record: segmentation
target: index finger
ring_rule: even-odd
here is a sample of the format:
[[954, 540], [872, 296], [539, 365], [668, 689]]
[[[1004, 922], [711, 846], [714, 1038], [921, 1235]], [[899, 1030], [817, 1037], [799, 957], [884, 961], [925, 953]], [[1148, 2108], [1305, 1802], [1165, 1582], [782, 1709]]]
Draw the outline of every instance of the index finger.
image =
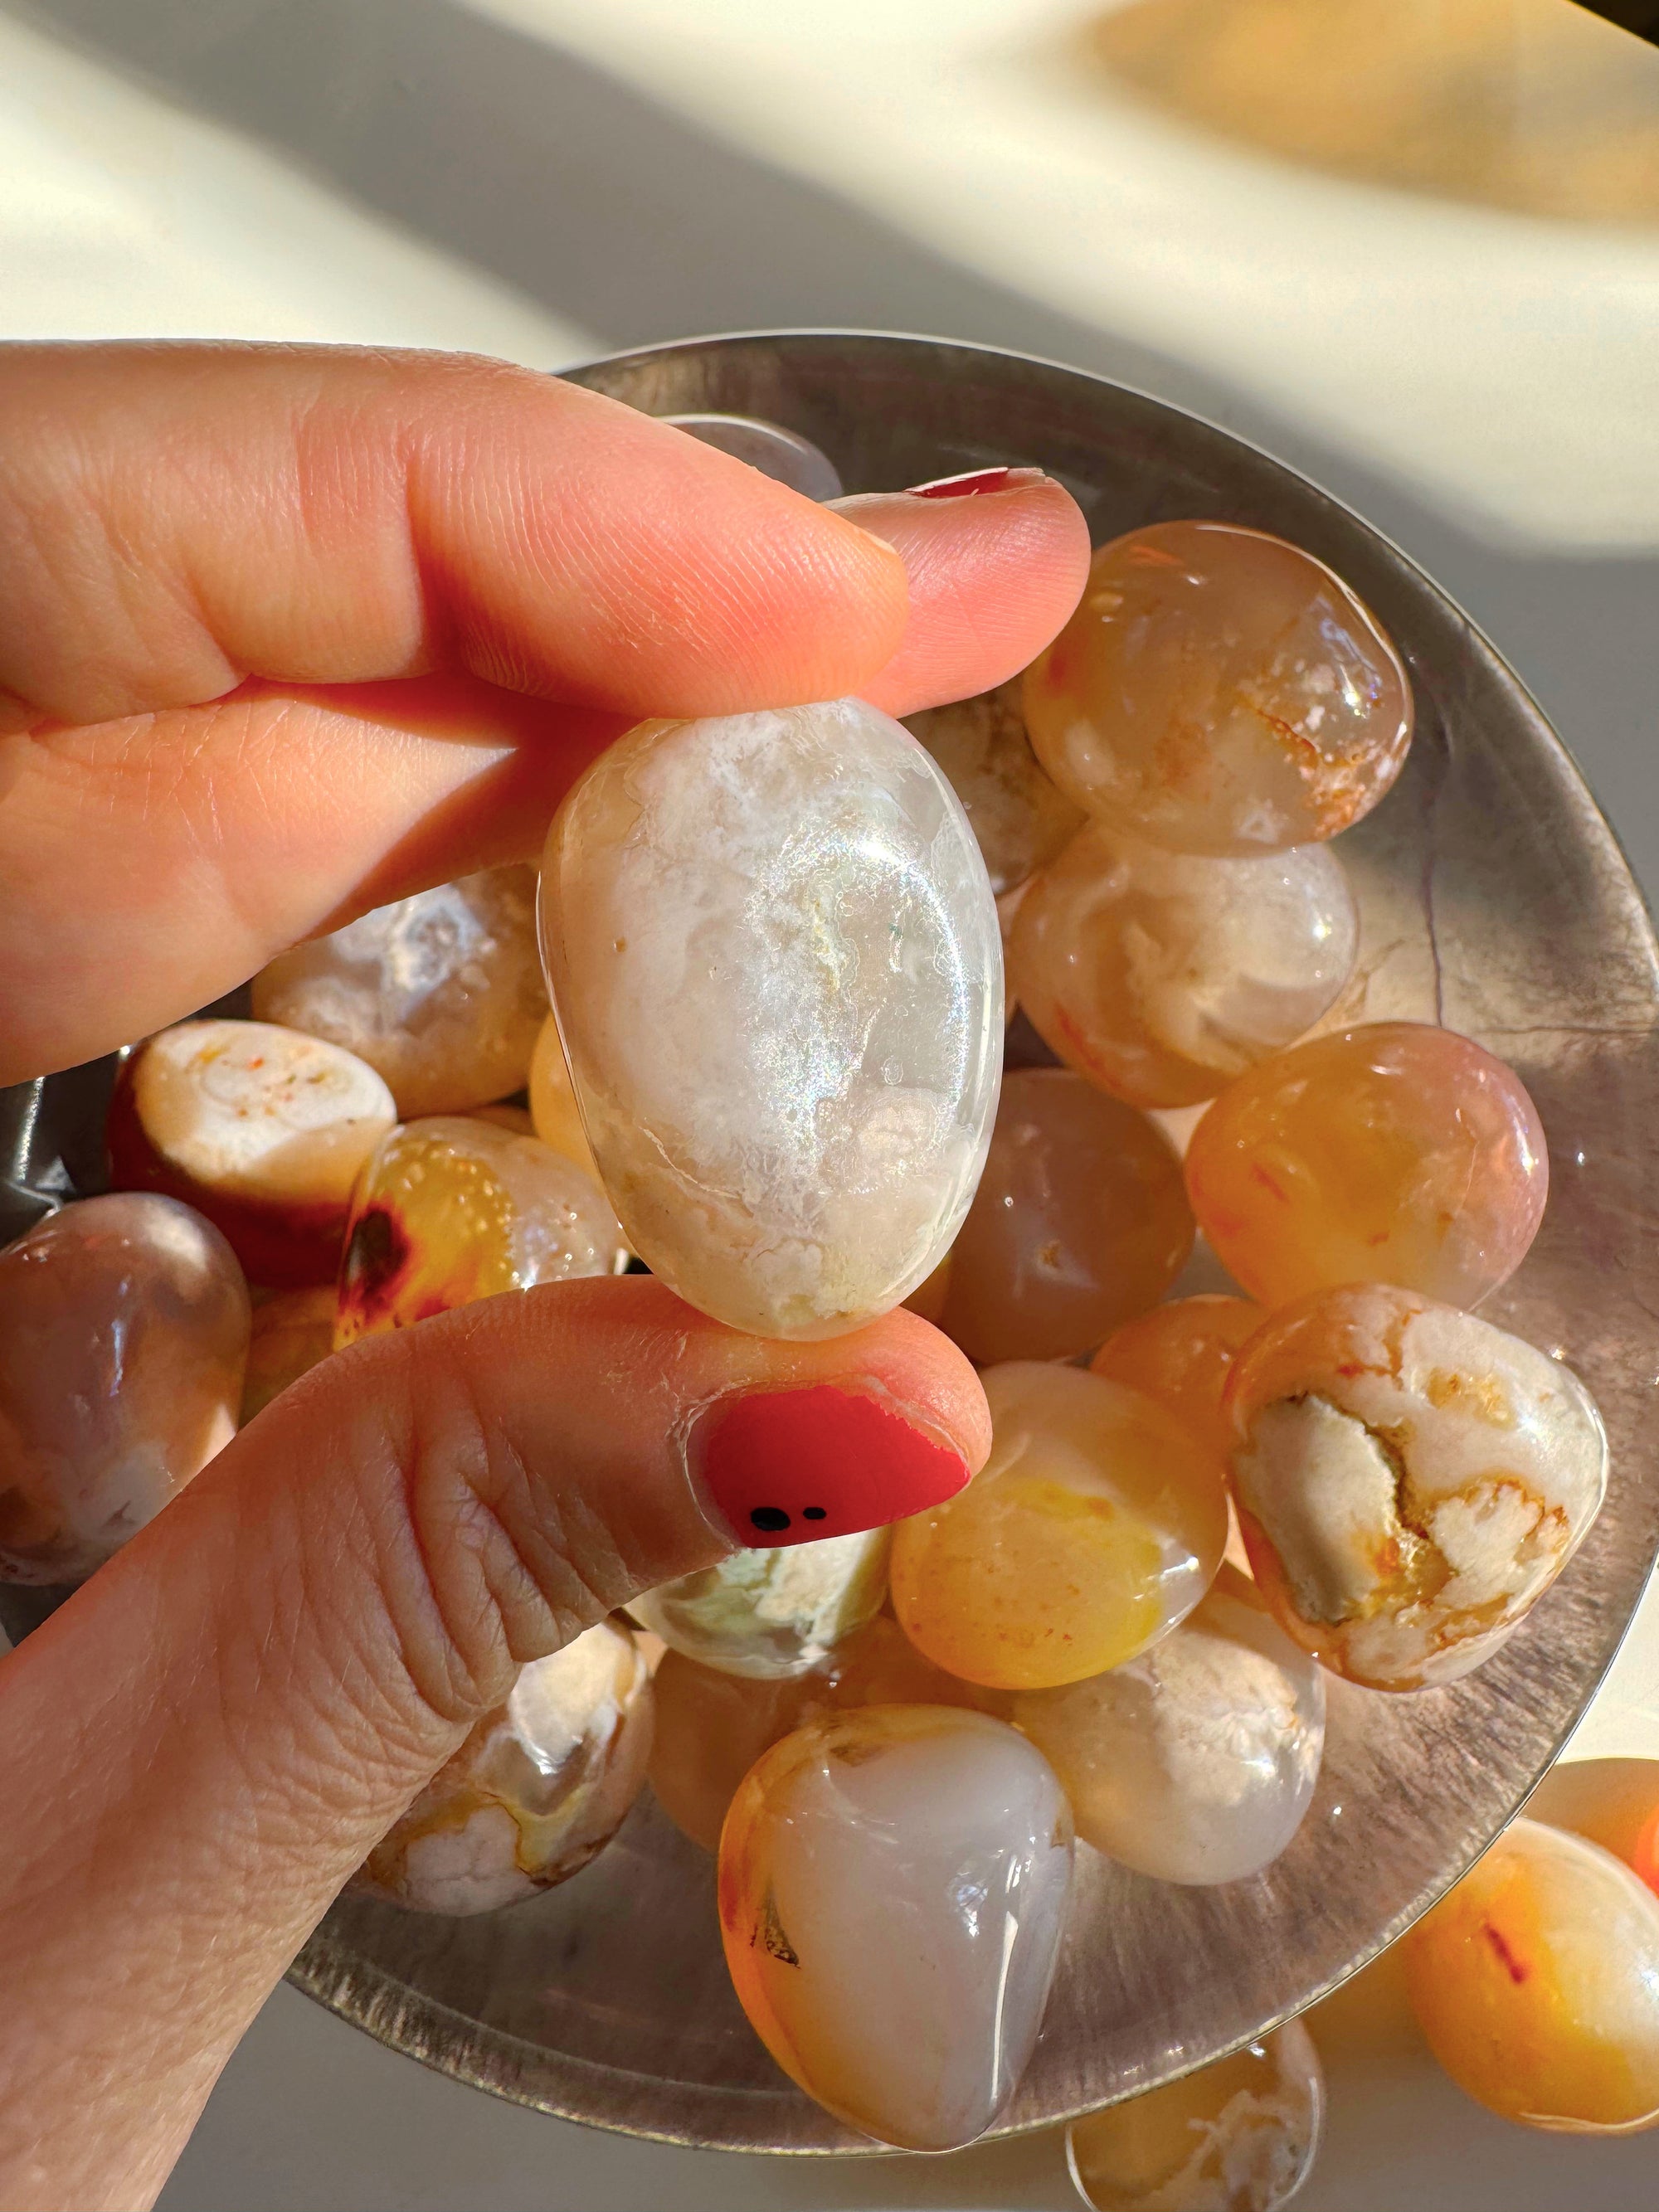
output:
[[11, 721], [100, 722], [220, 699], [249, 678], [312, 684], [355, 684], [448, 670], [538, 696], [636, 714], [716, 714], [855, 691], [896, 651], [907, 618], [903, 561], [883, 542], [721, 453], [607, 398], [544, 375], [470, 357], [289, 348], [24, 345], [0, 349], [0, 688], [12, 696]]

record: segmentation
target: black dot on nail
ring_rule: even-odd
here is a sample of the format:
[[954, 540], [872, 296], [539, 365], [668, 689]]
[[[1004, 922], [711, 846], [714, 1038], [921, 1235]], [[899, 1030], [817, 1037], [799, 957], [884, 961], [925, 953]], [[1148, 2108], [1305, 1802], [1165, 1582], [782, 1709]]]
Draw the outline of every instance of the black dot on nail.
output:
[[820, 1506], [814, 1505], [805, 1507], [802, 1511], [802, 1518], [811, 1521], [819, 1521], [826, 1517], [826, 1509]]
[[766, 1532], [781, 1531], [790, 1525], [791, 1516], [787, 1512], [775, 1506], [763, 1506], [751, 1510], [749, 1516], [751, 1524], [757, 1529]]

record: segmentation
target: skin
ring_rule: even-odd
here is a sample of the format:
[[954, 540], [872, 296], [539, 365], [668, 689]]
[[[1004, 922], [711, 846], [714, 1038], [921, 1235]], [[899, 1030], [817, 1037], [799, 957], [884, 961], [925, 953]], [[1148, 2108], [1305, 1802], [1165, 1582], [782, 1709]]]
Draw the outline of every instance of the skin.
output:
[[[641, 715], [727, 712], [858, 691], [897, 714], [988, 688], [1029, 661], [1071, 611], [1086, 574], [1086, 531], [1065, 492], [1046, 482], [965, 500], [857, 499], [831, 514], [618, 405], [523, 371], [465, 359], [285, 349], [16, 346], [0, 360], [0, 1082], [68, 1066], [191, 1012], [300, 938], [465, 870], [536, 854], [561, 794], [599, 748]], [[622, 1278], [490, 1302], [357, 1345], [299, 1381], [0, 1668], [0, 2198], [12, 2212], [150, 2204], [233, 2045], [340, 1885], [513, 1677], [638, 1589], [712, 1563], [727, 1547], [696, 1505], [673, 1437], [689, 1413], [727, 1392], [848, 1379], [877, 1383], [980, 1467], [990, 1445], [983, 1394], [962, 1355], [907, 1311], [827, 1345], [774, 1345], [721, 1328], [643, 1279]]]

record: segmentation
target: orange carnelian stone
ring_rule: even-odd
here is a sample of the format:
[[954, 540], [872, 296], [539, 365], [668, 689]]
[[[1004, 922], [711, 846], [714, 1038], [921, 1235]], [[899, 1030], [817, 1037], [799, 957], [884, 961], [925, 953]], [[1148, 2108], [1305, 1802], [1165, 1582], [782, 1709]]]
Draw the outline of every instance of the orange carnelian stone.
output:
[[1243, 1345], [1268, 1318], [1264, 1310], [1247, 1299], [1206, 1294], [1176, 1300], [1158, 1307], [1118, 1329], [1100, 1348], [1090, 1364], [1092, 1372], [1141, 1391], [1158, 1401], [1200, 1435], [1219, 1458], [1226, 1459], [1236, 1441], [1230, 1419], [1223, 1413], [1222, 1396], [1234, 1359]]
[[1466, 1036], [1429, 1025], [1390, 1022], [1313, 1038], [1256, 1066], [1223, 1091], [1194, 1131], [1185, 1169], [1193, 1212], [1218, 1256], [1252, 1297], [1274, 1307], [1316, 1290], [1358, 1280], [1391, 1283], [1451, 1304], [1471, 1308], [1515, 1271], [1528, 1249], [1543, 1214], [1549, 1173], [1544, 1132], [1529, 1097], [1515, 1073]]
[[1631, 2133], [1659, 2123], [1659, 1900], [1613, 1856], [1580, 1838], [1524, 1819], [1516, 1822], [1442, 1902], [1403, 1939], [1411, 2001], [1434, 2054], [1461, 2088], [1502, 2117], [1542, 2129], [1581, 2133]]

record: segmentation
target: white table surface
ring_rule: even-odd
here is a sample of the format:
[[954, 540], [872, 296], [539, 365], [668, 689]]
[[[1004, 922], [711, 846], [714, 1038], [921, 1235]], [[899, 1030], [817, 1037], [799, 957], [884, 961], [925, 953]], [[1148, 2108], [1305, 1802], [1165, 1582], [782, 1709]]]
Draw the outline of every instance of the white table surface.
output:
[[[30, 28], [0, 9], [0, 336], [215, 335], [465, 346], [548, 368], [607, 347], [721, 328], [813, 324], [922, 329], [1051, 354], [1152, 390], [1254, 437], [1351, 501], [1438, 576], [1512, 659], [1583, 764], [1645, 883], [1659, 887], [1659, 790], [1650, 675], [1659, 583], [1659, 409], [1652, 404], [1659, 231], [1547, 221], [1310, 179], [1075, 83], [1054, 59], [1077, 8], [1042, 0], [41, 0]], [[775, 2161], [684, 2153], [600, 2136], [483, 2097], [392, 2055], [284, 1987], [272, 1997], [228, 2069], [162, 2201], [168, 2212], [428, 2212], [969, 2207], [1030, 2212], [1073, 2202], [1052, 2136], [925, 2160]], [[1333, 2124], [1307, 2212], [1649, 2212], [1659, 2192], [1659, 2137], [1587, 2145], [1505, 2127], [1468, 2104], [1429, 2064], [1389, 1986], [1322, 2022]], [[1579, 1755], [1659, 1752], [1659, 1595], [1654, 1592], [1573, 1746]], [[1659, 59], [1628, 41], [1612, 52], [1659, 116]]]

